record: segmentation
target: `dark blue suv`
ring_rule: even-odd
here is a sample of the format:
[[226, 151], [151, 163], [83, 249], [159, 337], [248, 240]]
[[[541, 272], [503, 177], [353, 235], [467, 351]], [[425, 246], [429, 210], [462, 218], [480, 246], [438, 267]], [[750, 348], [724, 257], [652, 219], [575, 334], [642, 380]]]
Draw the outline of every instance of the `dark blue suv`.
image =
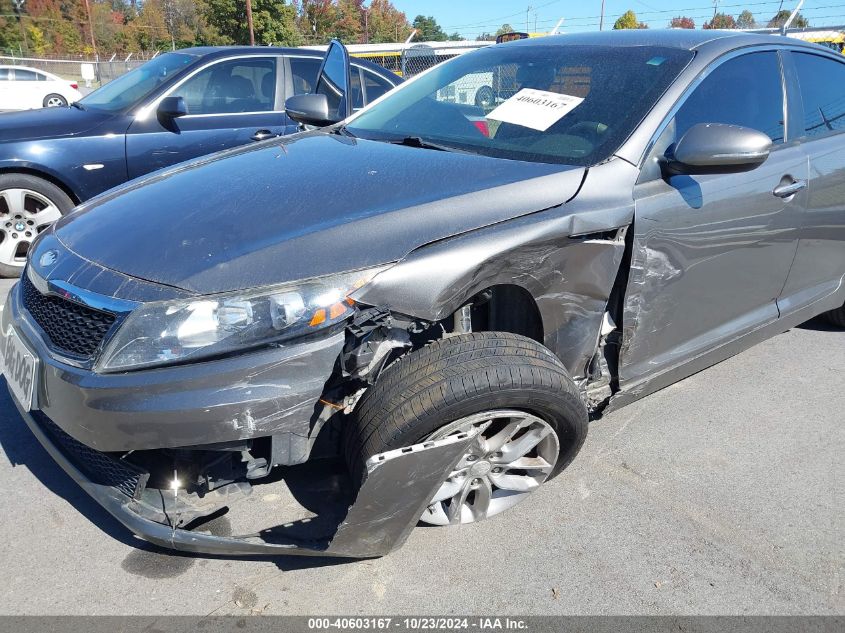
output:
[[[199, 156], [297, 131], [298, 125], [284, 113], [287, 97], [312, 92], [324, 55], [318, 50], [261, 47], [208, 47], [166, 53], [97, 90], [68, 107], [0, 114], [0, 276], [17, 276], [25, 262], [29, 245], [37, 234], [77, 204], [138, 176]], [[353, 60], [349, 99], [355, 111], [402, 82], [400, 77], [366, 60]]]

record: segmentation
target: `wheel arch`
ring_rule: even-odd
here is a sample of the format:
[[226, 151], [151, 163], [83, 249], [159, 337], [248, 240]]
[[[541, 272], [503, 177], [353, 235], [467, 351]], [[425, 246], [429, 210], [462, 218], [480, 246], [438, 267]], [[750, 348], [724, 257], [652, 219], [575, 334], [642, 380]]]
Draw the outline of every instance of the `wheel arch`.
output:
[[[550, 211], [528, 218], [509, 222], [424, 246], [414, 251], [352, 296], [361, 303], [386, 307], [398, 313], [429, 322], [451, 319], [456, 311], [488, 292], [509, 294], [511, 313], [527, 309], [527, 319], [489, 328], [481, 327], [481, 331], [506, 331], [538, 340], [558, 356], [573, 377], [583, 377], [597, 349], [602, 322], [625, 249], [625, 226], [572, 236], [572, 217]], [[532, 314], [539, 316], [539, 328], [526, 330]]]
[[20, 174], [32, 176], [40, 178], [58, 187], [70, 198], [75, 206], [81, 203], [81, 198], [66, 182], [51, 171], [36, 166], [0, 165], [0, 175], [9, 174]]

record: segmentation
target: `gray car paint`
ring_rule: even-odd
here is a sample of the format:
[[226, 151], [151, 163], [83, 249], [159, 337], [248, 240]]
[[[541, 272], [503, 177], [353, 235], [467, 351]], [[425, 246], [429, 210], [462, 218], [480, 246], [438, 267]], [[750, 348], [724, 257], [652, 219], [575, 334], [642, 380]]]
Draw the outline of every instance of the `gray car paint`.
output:
[[[231, 153], [155, 176], [124, 191], [107, 195], [58, 228], [58, 239], [79, 257], [97, 259], [101, 269], [166, 285], [179, 292], [210, 292], [320, 274], [330, 263], [337, 270], [399, 260], [355, 295], [363, 304], [384, 305], [398, 313], [425, 320], [443, 319], [481, 289], [501, 283], [517, 283], [530, 291], [542, 315], [545, 340], [576, 378], [584, 375], [587, 363], [601, 345], [601, 325], [615, 283], [626, 282], [618, 391], [609, 403], [613, 409], [718, 361], [774, 333], [845, 302], [843, 247], [845, 218], [839, 193], [845, 182], [842, 134], [806, 143], [790, 142], [774, 150], [763, 166], [747, 174], [658, 178], [651, 150], [658, 146], [659, 134], [681, 96], [715, 61], [747, 51], [800, 49], [835, 58], [818, 47], [750, 35], [695, 32], [686, 34], [644, 33], [567, 36], [566, 41], [641, 46], [669, 43], [694, 49], [697, 56], [611, 160], [586, 170], [526, 171], [517, 177], [491, 166], [486, 184], [455, 184], [454, 171], [483, 163], [437, 156], [450, 166], [434, 176], [395, 163], [423, 150], [393, 147], [383, 152], [367, 149], [369, 144], [319, 134]], [[123, 254], [127, 244], [97, 251], [98, 221], [109, 223], [108, 213], [89, 211], [106, 208], [119, 217], [123, 204], [141, 215], [144, 201], [190, 209], [191, 193], [181, 190], [190, 181], [206, 186], [204, 212], [234, 213], [233, 201], [220, 198], [244, 155], [266, 151], [262, 176], [280, 175], [269, 168], [270, 160], [284, 161], [308, 145], [337, 141], [339, 164], [352, 170], [345, 193], [366, 196], [350, 210], [347, 224], [320, 216], [320, 206], [339, 198], [309, 188], [313, 224], [288, 233], [280, 241], [265, 245], [253, 234], [236, 258], [219, 242], [203, 257], [200, 244], [185, 244], [198, 257], [184, 271], [132, 261]], [[401, 205], [401, 196], [376, 198], [362, 185], [388, 167], [401, 170], [396, 184], [406, 187], [418, 177], [444, 193]], [[811, 186], [787, 201], [771, 194], [785, 176], [808, 179]], [[165, 254], [190, 236], [178, 215]], [[279, 203], [276, 186], [246, 202]], [[302, 254], [337, 248], [331, 259], [305, 258]], [[204, 363], [178, 368], [193, 382]], [[340, 157], [365, 156], [366, 172]], [[362, 254], [342, 242], [354, 236]], [[815, 181], [827, 195], [813, 197]], [[630, 244], [630, 262], [626, 262], [625, 238]], [[44, 238], [37, 246], [35, 258], [48, 240]], [[531, 46], [528, 40], [507, 45]], [[814, 269], [821, 256], [829, 258]]]

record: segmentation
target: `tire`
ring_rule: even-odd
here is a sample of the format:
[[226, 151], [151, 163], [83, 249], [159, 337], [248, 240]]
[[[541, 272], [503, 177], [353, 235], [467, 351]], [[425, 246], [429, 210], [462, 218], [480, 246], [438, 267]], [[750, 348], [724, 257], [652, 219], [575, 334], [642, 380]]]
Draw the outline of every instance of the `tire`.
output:
[[491, 108], [494, 106], [495, 94], [492, 87], [485, 85], [478, 89], [475, 96], [475, 106], [483, 108]]
[[[396, 361], [362, 397], [344, 433], [344, 452], [353, 480], [359, 484], [363, 479], [366, 460], [374, 454], [414, 444], [429, 438], [438, 439], [458, 421], [486, 420], [491, 414], [532, 419], [534, 425], [548, 425], [553, 433], [542, 439], [532, 451], [549, 448], [549, 442], [554, 441], [555, 458], [545, 465], [547, 472], [533, 476], [538, 485], [555, 476], [570, 463], [582, 446], [587, 434], [588, 414], [577, 388], [560, 362], [548, 349], [528, 338], [508, 333], [480, 332], [439, 340]], [[502, 457], [502, 451], [485, 455], [483, 450], [475, 456], [476, 464], [487, 463], [485, 477], [495, 483], [493, 474], [487, 472], [498, 463], [491, 455]], [[495, 436], [480, 442], [491, 442], [497, 438], [495, 420], [484, 432]], [[528, 426], [514, 435], [514, 442], [530, 433], [534, 426]], [[447, 522], [468, 522], [465, 517], [456, 521], [454, 517]], [[468, 477], [475, 477], [475, 471], [468, 469]], [[493, 514], [484, 513], [479, 520]]]
[[827, 312], [822, 315], [829, 323], [841, 328], [845, 328], [845, 305]]
[[42, 104], [44, 108], [51, 107], [66, 107], [68, 103], [67, 99], [63, 96], [59, 94], [55, 93], [51, 93], [46, 96], [43, 100]]
[[50, 182], [32, 175], [15, 173], [0, 174], [0, 277], [11, 278], [19, 276], [26, 261], [26, 254], [32, 240], [42, 231], [73, 209], [74, 203], [62, 189]]

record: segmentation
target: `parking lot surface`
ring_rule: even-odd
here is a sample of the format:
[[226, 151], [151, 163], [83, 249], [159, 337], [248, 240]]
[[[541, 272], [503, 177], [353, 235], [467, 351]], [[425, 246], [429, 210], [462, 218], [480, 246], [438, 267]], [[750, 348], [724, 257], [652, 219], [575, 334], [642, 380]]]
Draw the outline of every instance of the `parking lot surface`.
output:
[[[517, 508], [485, 523], [449, 528], [416, 528], [404, 548], [383, 559], [353, 562], [303, 558], [233, 559], [171, 555], [135, 539], [93, 502], [51, 460], [18, 417], [4, 386], [0, 391], [0, 566], [4, 571], [2, 613], [7, 614], [609, 614], [825, 614], [845, 612], [843, 593], [845, 444], [845, 334], [816, 319], [593, 423], [584, 450], [569, 469]], [[272, 511], [275, 495], [251, 496], [251, 512]], [[226, 516], [215, 520], [212, 528], [226, 534], [232, 524]], [[0, 282], [3, 298], [10, 283]]]

